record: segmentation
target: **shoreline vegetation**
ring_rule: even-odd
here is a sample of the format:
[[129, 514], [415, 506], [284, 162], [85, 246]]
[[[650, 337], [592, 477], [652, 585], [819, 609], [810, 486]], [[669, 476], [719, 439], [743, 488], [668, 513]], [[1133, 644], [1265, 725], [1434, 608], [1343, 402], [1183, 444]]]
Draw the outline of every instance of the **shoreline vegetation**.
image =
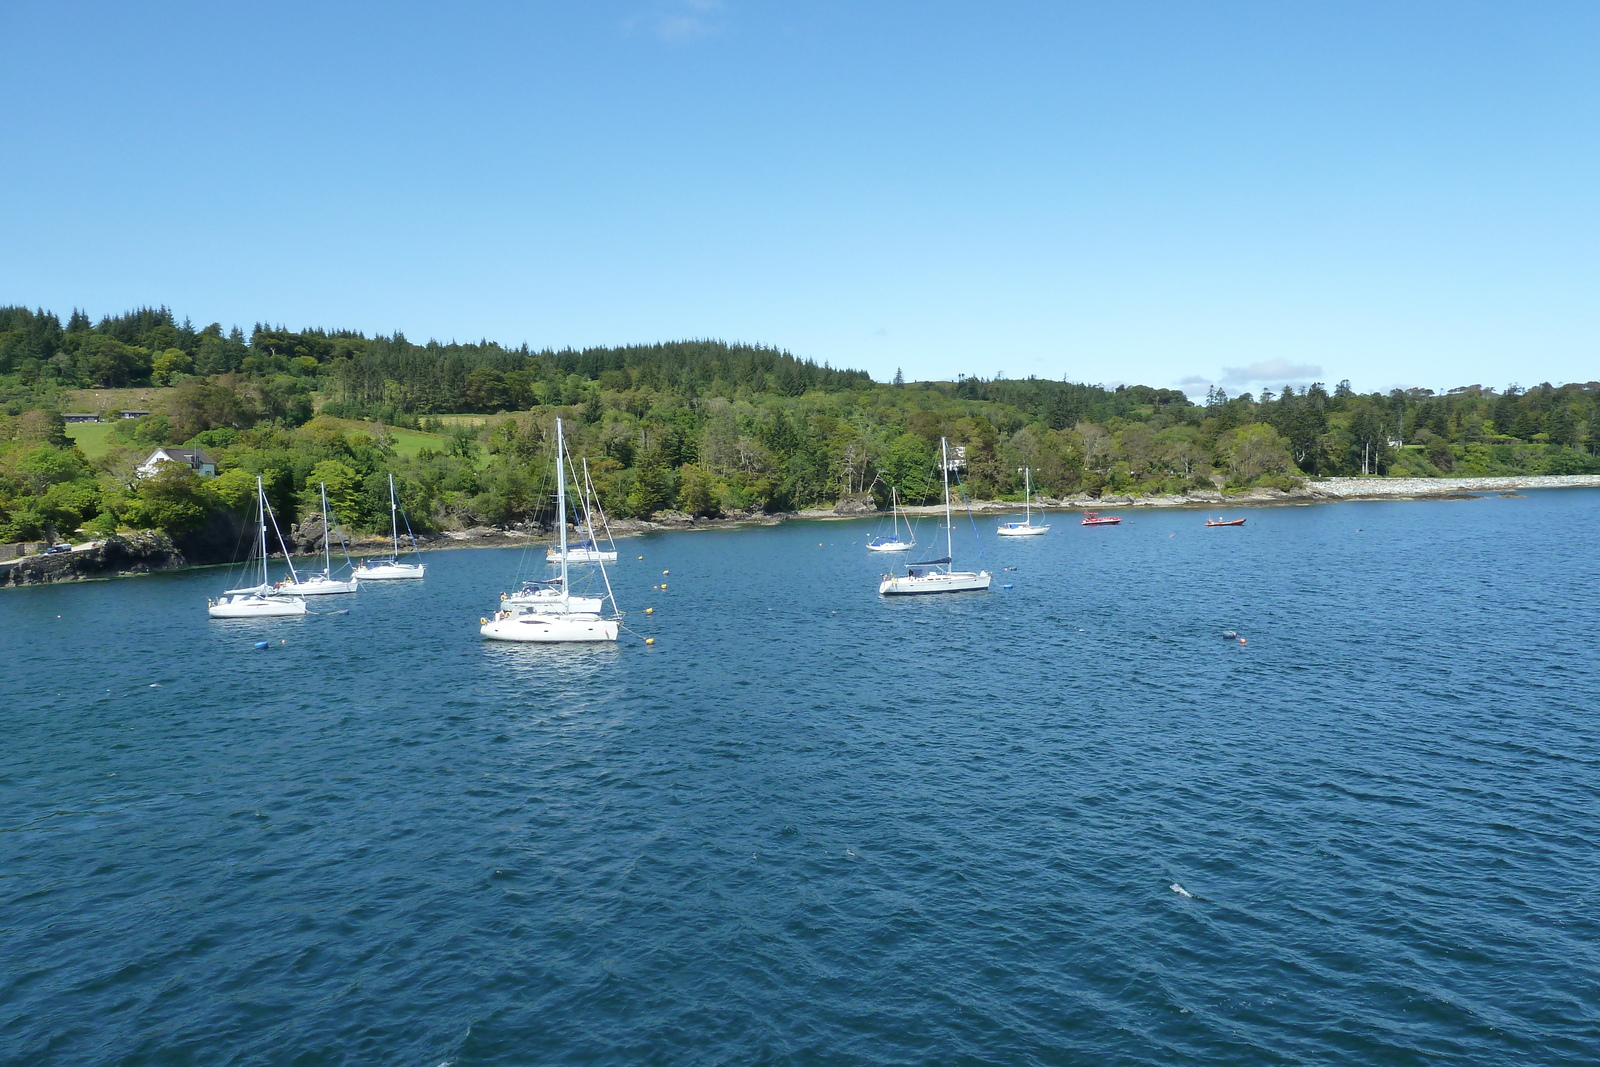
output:
[[[414, 531], [435, 545], [535, 535], [556, 521], [547, 455], [556, 417], [564, 419], [573, 454], [585, 458], [595, 497], [617, 529], [703, 528], [879, 512], [893, 495], [914, 512], [940, 501], [939, 442], [950, 441], [953, 482], [989, 512], [1021, 499], [1025, 467], [1041, 502], [1070, 508], [1201, 507], [1533, 488], [1538, 477], [1600, 478], [1600, 382], [1357, 393], [1348, 384], [1299, 383], [1233, 396], [1213, 387], [1201, 402], [1174, 388], [960, 375], [953, 381], [882, 381], [772, 347], [705, 340], [560, 350], [430, 341], [321, 329], [198, 327], [160, 307], [101, 318], [0, 306], [0, 555], [65, 540], [79, 546], [70, 566], [86, 567], [104, 543], [138, 547], [151, 568], [171, 559], [206, 565], [232, 560], [254, 507], [257, 477], [299, 549], [325, 483], [335, 522], [357, 536], [388, 531], [390, 476]], [[188, 460], [142, 469], [158, 447], [201, 450]]]
[[[1600, 475], [1433, 479], [1334, 478], [1288, 490], [1260, 489], [1225, 497], [1220, 492], [1168, 497], [1034, 501], [1035, 512], [1065, 514], [1096, 508], [1120, 509], [1179, 508], [1212, 513], [1238, 507], [1308, 506], [1320, 503], [1478, 499], [1495, 495], [1520, 495], [1520, 491], [1600, 487]], [[28, 556], [0, 562], [0, 587], [111, 579], [158, 572], [228, 566], [229, 562], [192, 562], [160, 531], [137, 531], [81, 546], [72, 553], [53, 556]], [[709, 518], [676, 513], [662, 514], [651, 520], [620, 519], [612, 522], [612, 534], [621, 539], [662, 532], [735, 529], [777, 525], [793, 521], [831, 521], [871, 518], [888, 512], [847, 508], [842, 511], [816, 508], [790, 513], [760, 513]], [[421, 551], [528, 546], [550, 543], [553, 534], [547, 529], [476, 527], [419, 536]], [[350, 546], [352, 557], [388, 554], [390, 546], [387, 540], [374, 535], [359, 537]], [[976, 499], [967, 505], [978, 514], [1010, 514], [1021, 509], [1021, 502]], [[920, 505], [901, 509], [910, 515], [943, 515], [943, 505]], [[296, 552], [293, 558], [313, 558], [315, 552]]]

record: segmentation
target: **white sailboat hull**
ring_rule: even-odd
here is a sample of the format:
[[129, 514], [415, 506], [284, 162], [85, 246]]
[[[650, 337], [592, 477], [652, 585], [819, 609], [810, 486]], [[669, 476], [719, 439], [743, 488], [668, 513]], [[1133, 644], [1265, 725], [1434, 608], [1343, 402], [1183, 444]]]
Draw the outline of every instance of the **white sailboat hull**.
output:
[[363, 564], [354, 571], [354, 578], [359, 581], [423, 579], [426, 565], [421, 564], [388, 563]]
[[507, 616], [503, 613], [481, 625], [480, 633], [487, 639], [531, 643], [590, 643], [613, 642], [617, 640], [619, 625], [618, 620], [607, 620], [591, 613], [577, 613], [561, 615], [534, 613]]
[[986, 590], [990, 588], [991, 574], [985, 572], [945, 572], [900, 576], [885, 576], [879, 587], [879, 595], [916, 595], [953, 592]]
[[553, 596], [531, 595], [521, 595], [508, 597], [501, 602], [502, 608], [514, 612], [530, 611], [546, 614], [598, 613], [602, 609], [603, 598], [593, 597], [569, 596], [563, 597], [558, 594]]
[[1019, 524], [1003, 524], [998, 527], [997, 533], [1001, 536], [1035, 536], [1047, 533], [1051, 527], [1047, 524], [1043, 525]]
[[323, 577], [309, 577], [299, 582], [282, 582], [277, 588], [280, 593], [301, 596], [324, 595], [353, 593], [357, 592], [358, 580], [354, 578], [348, 581], [339, 581]]
[[[566, 561], [572, 563], [616, 562], [619, 554], [615, 551], [575, 548], [567, 550]], [[561, 555], [559, 550], [547, 550], [546, 558], [548, 562], [556, 563], [561, 561]]]
[[228, 618], [232, 619], [293, 616], [306, 615], [307, 608], [304, 600], [296, 596], [246, 594], [225, 597], [209, 605], [208, 613], [211, 618]]
[[895, 552], [906, 551], [914, 547], [914, 543], [910, 542], [888, 542], [890, 543], [878, 544], [868, 543], [867, 547], [870, 551], [881, 552]]

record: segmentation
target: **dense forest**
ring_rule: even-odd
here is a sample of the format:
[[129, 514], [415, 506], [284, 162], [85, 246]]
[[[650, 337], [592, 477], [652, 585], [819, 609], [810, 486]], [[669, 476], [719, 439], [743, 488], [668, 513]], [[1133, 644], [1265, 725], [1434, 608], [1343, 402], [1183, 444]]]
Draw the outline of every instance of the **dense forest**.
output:
[[[0, 324], [0, 542], [149, 526], [182, 531], [218, 509], [244, 509], [258, 473], [288, 515], [307, 508], [317, 482], [324, 482], [343, 521], [369, 530], [386, 524], [386, 474], [393, 472], [420, 527], [513, 523], [549, 514], [546, 442], [557, 414], [569, 420], [575, 453], [587, 457], [604, 504], [614, 515], [647, 516], [669, 510], [705, 515], [797, 509], [864, 492], [921, 502], [935, 499], [939, 437], [962, 449], [961, 480], [973, 497], [1017, 497], [1025, 465], [1045, 496], [1178, 493], [1198, 487], [1292, 486], [1301, 478], [1369, 473], [1415, 476], [1600, 472], [1600, 384], [1354, 393], [1346, 382], [1231, 396], [1214, 390], [1198, 405], [1178, 390], [971, 377], [945, 382], [885, 383], [771, 348], [704, 341], [558, 351], [372, 337], [349, 331], [197, 328], [159, 307], [91, 321], [88, 316], [4, 306]], [[82, 397], [136, 384], [162, 387], [150, 415], [113, 421], [109, 449], [92, 461], [67, 437], [62, 412], [100, 409]], [[159, 444], [202, 446], [218, 460], [219, 476], [207, 480], [177, 467], [140, 479], [134, 468]], [[414, 455], [396, 451], [394, 427], [439, 434]]]

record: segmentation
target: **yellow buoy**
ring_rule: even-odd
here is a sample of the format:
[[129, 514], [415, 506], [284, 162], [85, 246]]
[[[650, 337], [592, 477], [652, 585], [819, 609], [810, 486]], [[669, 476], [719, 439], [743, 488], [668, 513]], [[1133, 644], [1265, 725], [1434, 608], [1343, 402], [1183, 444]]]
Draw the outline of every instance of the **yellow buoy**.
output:
[[663, 575], [669, 575], [671, 571], [667, 570], [663, 570]]
[[652, 645], [656, 642], [654, 638], [646, 638], [644, 642], [648, 645]]
[[645, 610], [645, 614], [653, 614], [653, 607], [647, 607]]
[[480, 617], [480, 625], [487, 625], [487, 619], [483, 617]]
[[503, 592], [500, 595], [500, 600], [503, 601], [507, 599], [507, 594]]
[[666, 583], [662, 583], [660, 587], [661, 590], [665, 591], [668, 587]]
[[644, 557], [641, 555], [637, 557], [637, 559], [642, 561]]

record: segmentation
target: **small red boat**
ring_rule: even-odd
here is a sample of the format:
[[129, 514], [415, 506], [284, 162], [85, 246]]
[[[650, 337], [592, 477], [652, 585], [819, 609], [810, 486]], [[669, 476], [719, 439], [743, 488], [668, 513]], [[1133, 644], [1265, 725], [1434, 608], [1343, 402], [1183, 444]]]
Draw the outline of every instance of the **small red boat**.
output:
[[1094, 526], [1117, 525], [1123, 520], [1119, 517], [1100, 515], [1094, 512], [1086, 512], [1079, 525]]
[[1243, 526], [1247, 520], [1243, 518], [1231, 520], [1214, 519], [1209, 519], [1205, 522], [1205, 526], [1210, 527], [1237, 526]]

